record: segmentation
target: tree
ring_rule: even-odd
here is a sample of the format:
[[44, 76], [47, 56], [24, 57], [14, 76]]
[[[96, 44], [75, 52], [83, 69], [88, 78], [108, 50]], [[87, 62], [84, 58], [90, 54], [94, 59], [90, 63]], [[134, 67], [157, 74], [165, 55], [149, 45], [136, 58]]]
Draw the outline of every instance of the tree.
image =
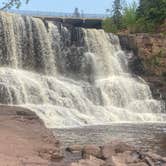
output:
[[122, 27], [122, 7], [121, 0], [114, 0], [113, 5], [112, 14], [113, 12], [113, 14], [112, 18], [114, 23], [117, 27], [117, 29], [121, 29]]
[[166, 17], [166, 0], [140, 0], [140, 4], [137, 11], [137, 17], [139, 18], [143, 18], [146, 20], [144, 21], [150, 22], [156, 24], [160, 24]]
[[10, 9], [10, 8], [14, 7], [19, 8], [22, 3], [22, 1], [25, 1], [23, 2], [27, 3], [30, 1], [28, 0], [7, 0], [3, 2], [2, 5], [3, 5], [0, 10]]
[[114, 0], [113, 3], [113, 5], [111, 9], [106, 9], [106, 13], [108, 14], [108, 18], [105, 19], [102, 24], [103, 29], [107, 32], [111, 32], [115, 33], [119, 31], [117, 30], [121, 30], [125, 27], [123, 26], [122, 13], [123, 10], [122, 3], [124, 7], [125, 6], [124, 3], [125, 5], [125, 0]]
[[80, 17], [80, 13], [78, 8], [75, 8], [73, 15], [73, 17], [79, 18]]
[[137, 22], [136, 17], [137, 19], [136, 15], [137, 17], [137, 4], [134, 0], [133, 3], [128, 5], [124, 8], [123, 17], [123, 26], [124, 24], [125, 28], [129, 29], [127, 30], [132, 33], [136, 31], [136, 26]]
[[107, 17], [109, 18], [104, 19], [102, 23], [102, 27], [106, 32], [111, 33], [109, 32], [116, 33], [117, 32], [117, 28], [115, 24], [113, 22], [112, 18], [111, 18]]

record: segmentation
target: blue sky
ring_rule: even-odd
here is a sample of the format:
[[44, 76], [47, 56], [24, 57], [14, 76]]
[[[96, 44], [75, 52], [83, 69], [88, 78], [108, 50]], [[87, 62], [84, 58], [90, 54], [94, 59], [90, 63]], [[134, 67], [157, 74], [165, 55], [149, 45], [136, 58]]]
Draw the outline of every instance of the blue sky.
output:
[[[105, 9], [110, 8], [113, 0], [30, 0], [29, 4], [27, 5], [22, 5], [20, 9], [21, 10], [31, 10], [48, 11], [65, 12], [73, 12], [75, 7], [78, 7], [79, 9], [84, 11], [84, 13], [105, 13]], [[131, 0], [125, 0], [129, 3], [133, 1]]]

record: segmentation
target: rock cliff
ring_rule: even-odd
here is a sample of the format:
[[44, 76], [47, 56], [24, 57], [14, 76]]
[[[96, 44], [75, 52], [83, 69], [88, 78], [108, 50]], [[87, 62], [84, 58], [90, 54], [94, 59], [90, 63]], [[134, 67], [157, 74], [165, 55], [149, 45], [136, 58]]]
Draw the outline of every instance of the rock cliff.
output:
[[130, 68], [134, 74], [137, 74], [144, 78], [149, 84], [152, 90], [153, 94], [153, 96], [157, 99], [161, 99], [161, 98], [166, 101], [166, 36], [163, 34], [132, 34], [128, 35], [119, 35], [121, 45], [122, 49], [130, 52], [132, 50], [133, 54], [130, 53], [128, 59], [129, 57], [129, 64]]

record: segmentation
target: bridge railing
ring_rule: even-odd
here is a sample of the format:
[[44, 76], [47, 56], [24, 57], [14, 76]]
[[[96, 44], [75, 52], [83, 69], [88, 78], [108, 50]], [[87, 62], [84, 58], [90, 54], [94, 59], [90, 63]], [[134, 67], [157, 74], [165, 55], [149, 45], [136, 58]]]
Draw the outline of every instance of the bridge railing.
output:
[[[14, 13], [25, 15], [30, 16], [49, 17], [57, 17], [72, 18], [76, 18], [73, 15], [73, 13], [68, 13], [58, 12], [54, 12], [38, 11], [34, 11], [18, 10], [9, 10], [9, 12]], [[100, 18], [102, 19], [107, 17], [109, 15], [103, 14], [93, 14], [83, 13], [85, 14], [80, 14], [80, 17], [78, 18]]]

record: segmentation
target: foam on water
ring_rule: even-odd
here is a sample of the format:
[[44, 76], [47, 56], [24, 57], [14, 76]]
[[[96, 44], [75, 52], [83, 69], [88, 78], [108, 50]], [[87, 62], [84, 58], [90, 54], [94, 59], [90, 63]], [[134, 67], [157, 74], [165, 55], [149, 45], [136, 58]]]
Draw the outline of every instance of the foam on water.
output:
[[101, 30], [77, 28], [68, 28], [61, 25], [50, 22], [44, 22], [40, 19], [3, 13], [1, 11], [0, 16], [0, 104], [18, 105], [26, 107], [36, 112], [49, 128], [77, 127], [87, 125], [93, 125], [106, 124], [114, 122], [118, 123], [123, 122], [163, 122], [166, 120], [164, 103], [153, 99], [150, 89], [144, 80], [132, 76], [128, 68], [128, 61], [126, 55], [121, 49], [119, 42], [118, 37], [112, 34], [108, 34]]

